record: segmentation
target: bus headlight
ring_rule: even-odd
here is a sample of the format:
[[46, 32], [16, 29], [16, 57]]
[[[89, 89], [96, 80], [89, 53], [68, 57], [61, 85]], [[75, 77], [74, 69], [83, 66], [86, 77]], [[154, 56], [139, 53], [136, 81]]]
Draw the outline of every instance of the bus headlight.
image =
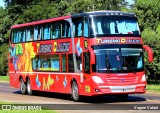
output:
[[146, 81], [146, 77], [145, 74], [144, 74], [141, 79], [141, 82], [145, 82]]
[[93, 81], [98, 84], [100, 83], [104, 83], [102, 79], [100, 77], [96, 76], [92, 76]]

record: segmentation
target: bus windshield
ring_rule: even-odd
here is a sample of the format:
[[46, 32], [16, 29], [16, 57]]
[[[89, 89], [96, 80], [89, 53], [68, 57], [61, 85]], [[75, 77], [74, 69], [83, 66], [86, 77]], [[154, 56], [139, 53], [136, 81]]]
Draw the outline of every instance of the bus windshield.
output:
[[133, 36], [140, 35], [139, 27], [138, 26], [137, 19], [135, 17], [119, 16], [93, 16], [91, 19], [91, 37], [95, 37], [108, 36]]
[[96, 57], [96, 64], [93, 65], [93, 70], [94, 72], [107, 73], [118, 73], [131, 72], [142, 71], [144, 69], [143, 60], [143, 50], [138, 48], [111, 48], [107, 49], [100, 49], [94, 50]]

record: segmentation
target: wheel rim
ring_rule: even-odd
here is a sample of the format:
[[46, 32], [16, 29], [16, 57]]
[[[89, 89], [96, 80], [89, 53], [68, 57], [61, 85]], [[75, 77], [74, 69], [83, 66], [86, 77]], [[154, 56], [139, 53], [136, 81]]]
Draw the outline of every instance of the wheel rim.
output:
[[30, 81], [28, 81], [27, 84], [27, 90], [28, 94], [31, 94], [31, 88]]
[[76, 101], [77, 100], [79, 96], [78, 93], [78, 87], [76, 83], [73, 83], [73, 90], [72, 88], [73, 97]]
[[21, 91], [23, 94], [24, 90], [24, 84], [22, 80], [21, 82]]
[[20, 90], [22, 94], [25, 94], [26, 88], [25, 84], [23, 80], [21, 80], [20, 83]]

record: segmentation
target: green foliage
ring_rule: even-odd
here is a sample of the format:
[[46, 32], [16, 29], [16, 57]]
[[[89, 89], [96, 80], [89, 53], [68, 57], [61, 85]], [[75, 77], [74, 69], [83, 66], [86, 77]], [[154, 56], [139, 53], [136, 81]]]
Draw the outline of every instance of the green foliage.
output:
[[140, 27], [142, 31], [146, 28], [150, 28], [149, 27], [155, 30], [156, 30], [156, 29], [158, 26], [160, 22], [160, 1], [158, 0], [136, 0], [134, 11], [137, 15], [139, 20]]
[[145, 58], [146, 68], [147, 74], [151, 76], [148, 77], [152, 79], [157, 79], [160, 77], [157, 75], [160, 75], [160, 35], [156, 32], [153, 30], [149, 28], [146, 29], [142, 32], [142, 36], [144, 43], [145, 44], [151, 47], [154, 53], [154, 61], [153, 63], [149, 63], [147, 57], [148, 57], [145, 53]]
[[133, 10], [137, 15], [139, 22], [140, 28], [142, 32], [142, 36], [144, 43], [145, 44], [151, 47], [154, 53], [154, 61], [153, 63], [149, 63], [147, 59], [147, 54], [145, 54], [145, 66], [147, 73], [148, 76], [149, 74], [149, 79], [160, 79], [160, 45], [160, 11], [159, 13], [160, 7], [160, 1], [158, 0], [136, 0], [134, 9]]
[[7, 64], [8, 60], [8, 56], [7, 58], [8, 52], [8, 44], [2, 44], [4, 45], [0, 45], [0, 73], [2, 74], [6, 74], [8, 69], [8, 62]]

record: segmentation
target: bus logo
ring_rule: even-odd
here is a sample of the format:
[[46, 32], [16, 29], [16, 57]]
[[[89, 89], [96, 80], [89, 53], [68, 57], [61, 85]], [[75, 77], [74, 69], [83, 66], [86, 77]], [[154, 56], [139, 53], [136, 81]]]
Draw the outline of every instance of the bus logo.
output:
[[121, 81], [124, 82], [125, 82], [124, 78], [123, 77]]

